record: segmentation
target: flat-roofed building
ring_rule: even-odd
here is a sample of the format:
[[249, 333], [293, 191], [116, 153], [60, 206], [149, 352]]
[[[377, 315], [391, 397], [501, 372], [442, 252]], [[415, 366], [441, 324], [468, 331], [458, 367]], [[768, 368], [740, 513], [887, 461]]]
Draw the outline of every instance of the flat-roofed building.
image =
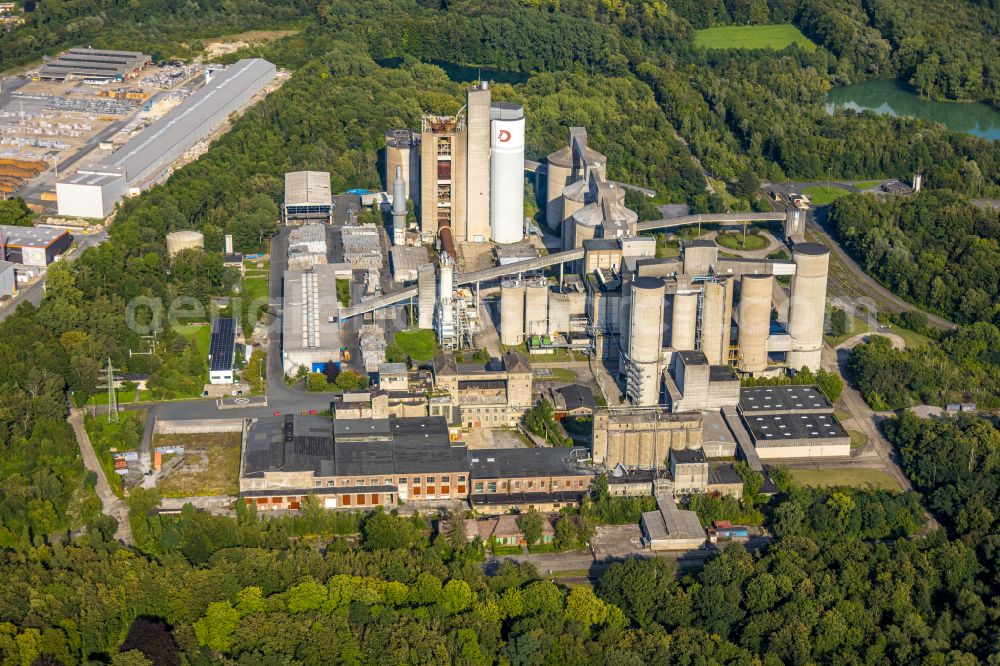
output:
[[700, 412], [672, 413], [666, 408], [658, 407], [618, 407], [594, 409], [593, 459], [596, 464], [602, 464], [609, 470], [619, 464], [628, 469], [638, 468], [651, 469], [666, 467], [668, 454], [671, 449], [683, 449], [700, 445], [702, 434], [702, 416]]
[[232, 113], [238, 111], [277, 76], [274, 64], [258, 58], [241, 60], [216, 74], [214, 78], [167, 113], [134, 136], [126, 144], [99, 163], [80, 167], [77, 173], [58, 182], [56, 187], [59, 216], [98, 218], [106, 217], [123, 197], [135, 195], [157, 183], [165, 177], [172, 163], [227, 121]]
[[389, 252], [391, 268], [394, 282], [403, 283], [417, 280], [418, 270], [421, 266], [430, 263], [428, 249], [424, 246], [412, 246], [398, 245], [390, 248]]
[[282, 342], [283, 368], [286, 373], [293, 374], [301, 365], [314, 372], [321, 372], [327, 362], [339, 362], [341, 358], [341, 341], [339, 317], [339, 305], [336, 292], [336, 267], [329, 264], [321, 264], [304, 271], [291, 270], [284, 273], [284, 300]]
[[325, 509], [369, 509], [381, 506], [396, 506], [401, 502], [466, 500], [468, 496], [468, 462], [465, 445], [450, 442], [447, 424], [441, 418], [332, 420], [322, 416], [287, 415], [250, 420], [244, 433], [240, 475], [240, 496], [247, 505], [254, 505], [260, 510], [299, 509], [309, 495], [315, 495]]
[[469, 451], [469, 465], [472, 482], [470, 502], [475, 511], [495, 514], [506, 513], [513, 509], [519, 510], [558, 511], [562, 508], [577, 506], [588, 493], [595, 474], [593, 467], [583, 462], [590, 457], [587, 448], [565, 448], [531, 447], [533, 448], [479, 449]]
[[287, 224], [294, 224], [309, 221], [320, 221], [329, 224], [333, 222], [333, 200], [331, 192], [331, 181], [329, 172], [313, 171], [286, 172], [285, 177], [284, 199], [282, 207], [283, 220]]
[[813, 412], [824, 413], [833, 411], [833, 405], [818, 386], [804, 385], [789, 385], [785, 386], [771, 386], [745, 387], [740, 390], [739, 411], [745, 415], [758, 415], [808, 413]]
[[709, 475], [709, 466], [703, 450], [699, 449], [692, 449], [671, 450], [669, 456], [671, 474], [674, 484], [674, 492], [684, 494], [704, 492], [707, 488]]
[[151, 56], [139, 52], [106, 50], [80, 47], [67, 50], [54, 58], [47, 58], [38, 73], [39, 78], [46, 79], [64, 80], [70, 78], [92, 78], [106, 80], [122, 80], [135, 77], [151, 62]]
[[832, 413], [786, 413], [760, 415], [744, 413], [743, 418], [760, 460], [769, 460], [794, 458], [835, 457], [848, 457], [850, 453], [850, 436]]
[[234, 383], [236, 328], [236, 319], [229, 317], [212, 319], [209, 355], [209, 380], [211, 384], [229, 384]]
[[66, 230], [47, 227], [25, 227], [9, 225], [0, 225], [0, 259], [26, 266], [45, 267], [69, 249], [72, 243], [72, 237]]

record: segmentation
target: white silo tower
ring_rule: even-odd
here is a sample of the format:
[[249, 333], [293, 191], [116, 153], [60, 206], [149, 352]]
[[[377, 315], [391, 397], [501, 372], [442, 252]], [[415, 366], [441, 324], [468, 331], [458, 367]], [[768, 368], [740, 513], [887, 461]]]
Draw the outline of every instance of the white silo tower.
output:
[[523, 107], [508, 103], [494, 103], [491, 109], [492, 123], [490, 181], [490, 223], [492, 240], [498, 243], [514, 243], [524, 239], [524, 167], [525, 121]]

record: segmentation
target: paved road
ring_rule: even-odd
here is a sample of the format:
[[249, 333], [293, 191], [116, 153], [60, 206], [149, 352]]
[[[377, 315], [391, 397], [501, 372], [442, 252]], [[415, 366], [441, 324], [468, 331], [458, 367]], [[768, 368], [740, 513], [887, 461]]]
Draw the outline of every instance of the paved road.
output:
[[[884, 438], [878, 424], [885, 416], [872, 411], [860, 394], [849, 382], [845, 380], [845, 385], [841, 398], [853, 416], [855, 421], [867, 437], [882, 461], [885, 471], [890, 474], [903, 490], [912, 490], [912, 486], [901, 468], [898, 453], [891, 444]], [[825, 344], [822, 351], [822, 368], [832, 371], [839, 372], [843, 377], [847, 377], [846, 365], [849, 352], [845, 350], [835, 350]]]
[[[19, 291], [15, 298], [4, 307], [0, 308], [0, 322], [6, 318], [15, 311], [21, 303], [30, 302], [37, 306], [41, 303], [44, 293], [44, 287], [47, 277], [44, 275], [33, 283]], [[62, 261], [73, 261], [86, 249], [104, 242], [107, 238], [107, 229], [103, 229], [98, 233], [86, 235], [80, 234], [74, 235], [74, 239], [78, 244], [77, 248], [65, 255]]]
[[855, 335], [836, 346], [836, 350], [849, 350], [862, 343], [872, 336], [877, 335], [889, 339], [894, 349], [901, 350], [905, 349], [905, 340], [900, 336], [891, 332], [879, 332], [869, 331]]
[[128, 507], [125, 501], [117, 497], [112, 491], [90, 441], [83, 424], [83, 409], [72, 409], [68, 420], [74, 431], [86, 469], [95, 473], [97, 480], [95, 491], [102, 504], [102, 513], [113, 517], [117, 520], [118, 524], [115, 534], [117, 540], [128, 545], [134, 545], [129, 519]]

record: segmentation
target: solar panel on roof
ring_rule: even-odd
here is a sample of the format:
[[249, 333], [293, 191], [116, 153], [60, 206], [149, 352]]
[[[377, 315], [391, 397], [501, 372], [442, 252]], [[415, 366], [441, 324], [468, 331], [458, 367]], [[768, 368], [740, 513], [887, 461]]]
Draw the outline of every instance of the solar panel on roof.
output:
[[209, 352], [210, 358], [210, 370], [215, 371], [231, 370], [233, 366], [235, 338], [235, 320], [231, 318], [220, 318], [213, 321]]

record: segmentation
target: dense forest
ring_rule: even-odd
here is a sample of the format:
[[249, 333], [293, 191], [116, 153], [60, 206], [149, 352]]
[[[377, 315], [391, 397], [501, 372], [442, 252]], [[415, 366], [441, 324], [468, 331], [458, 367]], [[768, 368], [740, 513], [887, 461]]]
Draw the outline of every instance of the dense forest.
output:
[[1000, 326], [1000, 210], [977, 207], [950, 191], [926, 191], [913, 198], [892, 198], [882, 201], [870, 196], [850, 196], [839, 199], [831, 205], [828, 219], [846, 249], [866, 271], [894, 292], [925, 309], [958, 322], [992, 321]]
[[[949, 541], [942, 531], [918, 540], [867, 542], [838, 535], [831, 541], [800, 536], [782, 537], [756, 556], [733, 544], [697, 572], [680, 572], [669, 560], [631, 560], [611, 566], [592, 588], [543, 579], [530, 564], [494, 563], [484, 570], [481, 543], [464, 544], [446, 521], [432, 529], [425, 518], [373, 513], [360, 522], [354, 514], [330, 514], [313, 501], [298, 516], [264, 520], [242, 510], [236, 520], [186, 509], [166, 531], [142, 531], [160, 518], [143, 514], [150, 498], [141, 493], [132, 500], [134, 529], [148, 548], [169, 541], [174, 549], [162, 555], [128, 551], [106, 540], [114, 525], [102, 523], [71, 544], [56, 543], [2, 554], [0, 573], [7, 582], [0, 592], [0, 653], [7, 664], [76, 664], [92, 658], [118, 664], [284, 663], [559, 664], [817, 663], [974, 664], [996, 651], [995, 573], [988, 558], [997, 555], [980, 541]], [[834, 492], [828, 504], [830, 520], [850, 520], [852, 499]], [[358, 545], [344, 537], [357, 533]]]
[[164, 0], [47, 0], [37, 3], [35, 11], [26, 14], [26, 24], [4, 34], [0, 40], [0, 72], [38, 59], [45, 54], [52, 54], [68, 46], [90, 45], [101, 48], [140, 49], [158, 59], [174, 57], [189, 57], [201, 50], [200, 38], [236, 33], [253, 28], [257, 29], [293, 25], [302, 19], [315, 4], [309, 0], [253, 0], [237, 3], [220, 0], [202, 0], [197, 3], [176, 3]]

